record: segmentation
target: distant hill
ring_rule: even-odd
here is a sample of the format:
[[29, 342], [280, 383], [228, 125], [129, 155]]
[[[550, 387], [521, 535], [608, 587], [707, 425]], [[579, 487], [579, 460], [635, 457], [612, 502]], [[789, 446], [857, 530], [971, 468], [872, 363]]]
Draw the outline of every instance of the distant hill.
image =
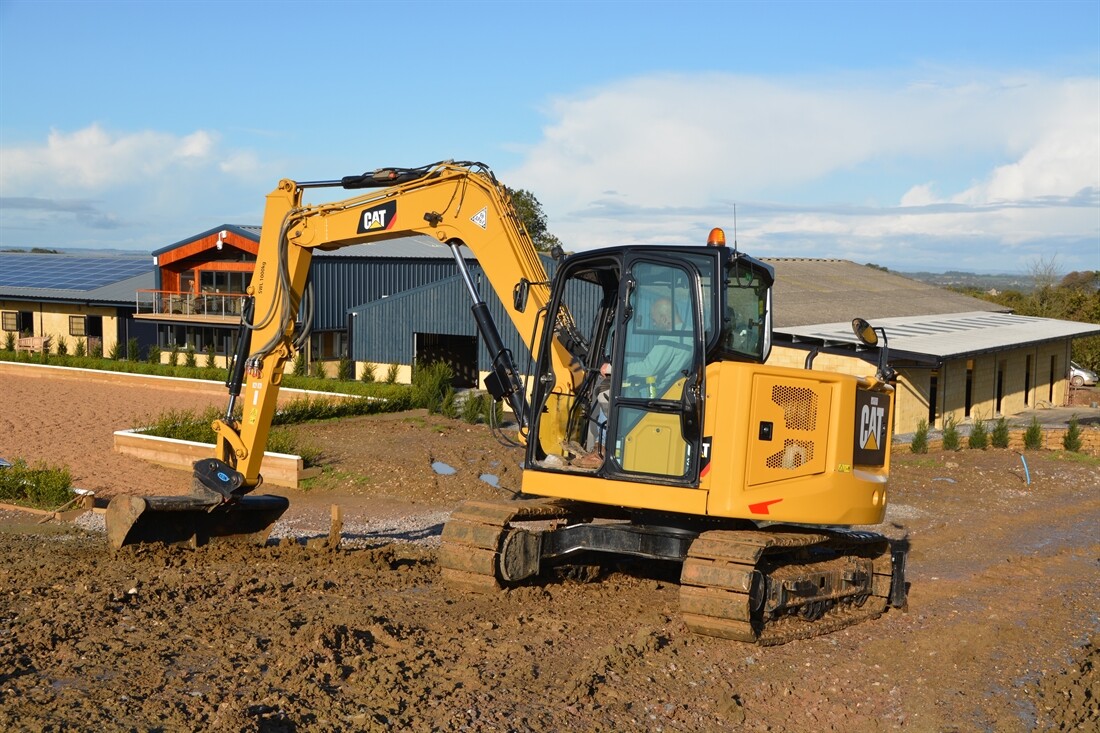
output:
[[920, 272], [897, 272], [899, 274], [912, 279], [942, 287], [969, 288], [985, 292], [993, 290], [1000, 292], [1014, 290], [1023, 293], [1030, 293], [1034, 288], [1034, 280], [1030, 274], [980, 274], [952, 271], [942, 273]]

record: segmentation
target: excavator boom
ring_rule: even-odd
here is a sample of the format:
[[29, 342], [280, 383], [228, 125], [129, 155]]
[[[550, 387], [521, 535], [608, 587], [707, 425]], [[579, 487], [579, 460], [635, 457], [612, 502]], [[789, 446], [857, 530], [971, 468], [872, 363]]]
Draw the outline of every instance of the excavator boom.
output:
[[[249, 495], [262, 483], [261, 465], [286, 363], [308, 344], [313, 300], [307, 280], [313, 252], [424, 234], [450, 248], [470, 294], [472, 314], [494, 363], [487, 385], [494, 397], [506, 399], [522, 425], [528, 410], [520, 378], [483, 300], [470, 279], [460, 247], [465, 244], [478, 254], [481, 268], [503, 302], [513, 301], [512, 283], [524, 283], [525, 306], [509, 312], [520, 333], [539, 335], [549, 297], [547, 274], [506, 190], [487, 167], [477, 162], [443, 162], [418, 168], [385, 168], [336, 180], [307, 182], [283, 180], [267, 197], [259, 250], [242, 315], [237, 352], [228, 383], [230, 398], [226, 414], [212, 425], [217, 440], [212, 461], [197, 461], [190, 496], [117, 497], [107, 509], [109, 541], [116, 547], [140, 542], [201, 543], [214, 539], [264, 538], [263, 527], [276, 521], [288, 504], [282, 497]], [[304, 191], [327, 186], [365, 192], [352, 198], [319, 205], [302, 204]], [[568, 351], [555, 340], [549, 356], [564, 384], [579, 378]]]

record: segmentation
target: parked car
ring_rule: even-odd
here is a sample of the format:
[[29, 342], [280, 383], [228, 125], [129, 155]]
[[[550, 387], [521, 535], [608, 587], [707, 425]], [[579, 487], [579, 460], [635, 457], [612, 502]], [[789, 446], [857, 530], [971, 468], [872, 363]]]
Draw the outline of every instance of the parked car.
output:
[[1076, 363], [1077, 362], [1070, 362], [1069, 379], [1073, 387], [1090, 386], [1096, 385], [1098, 380], [1098, 376], [1096, 372], [1085, 368]]

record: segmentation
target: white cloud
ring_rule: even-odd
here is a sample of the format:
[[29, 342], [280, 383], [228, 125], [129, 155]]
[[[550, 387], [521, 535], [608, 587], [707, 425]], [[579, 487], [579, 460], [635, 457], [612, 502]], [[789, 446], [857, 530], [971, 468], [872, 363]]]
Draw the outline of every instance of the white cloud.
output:
[[[1100, 80], [978, 74], [962, 79], [946, 75], [918, 82], [862, 78], [779, 80], [724, 74], [664, 75], [632, 79], [552, 102], [542, 140], [527, 151], [524, 162], [504, 179], [536, 192], [549, 216], [552, 230], [575, 249], [627, 242], [694, 241], [715, 223], [731, 223], [733, 202], [737, 201], [742, 241], [756, 240], [757, 248], [797, 247], [800, 237], [821, 256], [838, 256], [820, 249], [823, 242], [855, 255], [880, 251], [883, 242], [920, 238], [925, 249], [939, 247], [941, 260], [963, 241], [1001, 241], [1006, 248], [1042, 237], [1053, 241], [1096, 242], [1090, 266], [1100, 268], [1100, 239], [1097, 196], [1100, 192]], [[854, 208], [866, 201], [878, 202], [877, 207]], [[1090, 265], [1086, 244], [1083, 265]]]
[[44, 144], [0, 149], [0, 187], [6, 195], [55, 195], [60, 192], [98, 192], [108, 188], [163, 182], [175, 173], [206, 168], [215, 169], [221, 164], [228, 165], [227, 173], [234, 170], [233, 162], [248, 154], [219, 151], [219, 137], [216, 132], [198, 130], [183, 136], [150, 130], [126, 133], [110, 132], [96, 123], [70, 133], [51, 129]]

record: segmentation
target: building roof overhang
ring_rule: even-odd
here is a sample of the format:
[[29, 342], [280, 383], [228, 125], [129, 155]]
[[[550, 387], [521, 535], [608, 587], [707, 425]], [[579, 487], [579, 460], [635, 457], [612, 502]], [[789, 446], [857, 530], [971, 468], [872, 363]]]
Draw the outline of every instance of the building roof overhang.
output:
[[[885, 329], [892, 359], [911, 359], [921, 362], [940, 362], [1021, 347], [1090, 336], [1100, 335], [1100, 325], [1003, 313], [975, 311], [928, 316], [882, 318], [871, 321], [872, 326]], [[854, 336], [850, 322], [836, 322], [803, 326], [775, 328], [781, 344], [810, 349], [821, 348], [833, 351], [868, 351]]]

